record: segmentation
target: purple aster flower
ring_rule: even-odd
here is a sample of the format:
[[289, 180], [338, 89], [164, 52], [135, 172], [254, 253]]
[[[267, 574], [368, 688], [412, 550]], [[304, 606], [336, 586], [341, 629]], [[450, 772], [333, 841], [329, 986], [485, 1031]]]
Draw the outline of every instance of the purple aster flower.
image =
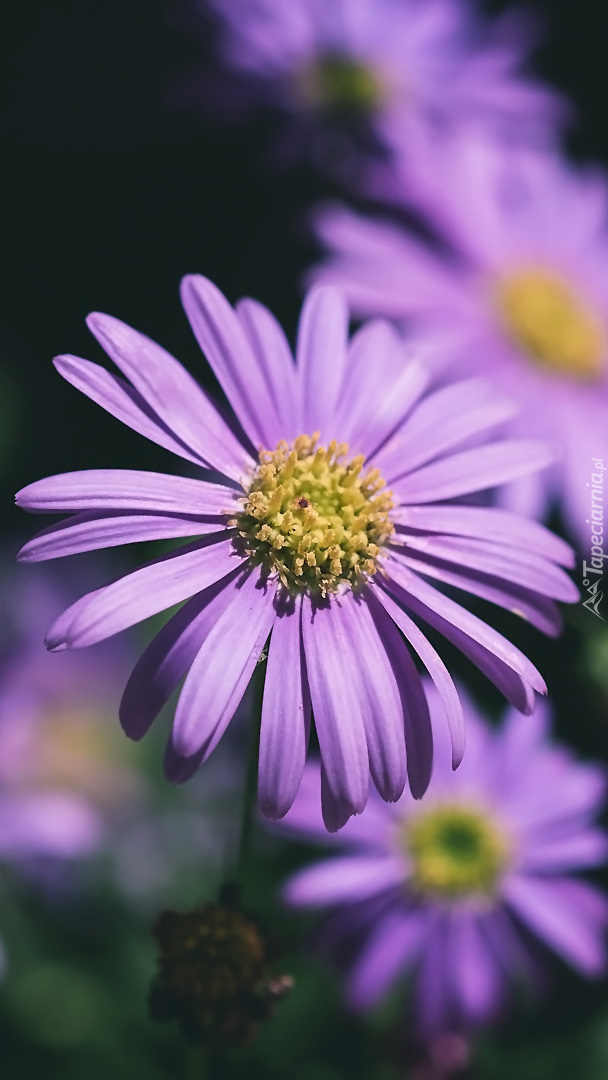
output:
[[441, 251], [389, 221], [365, 219], [342, 208], [326, 209], [319, 217], [319, 231], [331, 251], [329, 261], [315, 276], [342, 286], [358, 314], [380, 314], [424, 326], [456, 327], [467, 341], [451, 370], [452, 376], [482, 374], [521, 406], [512, 433], [558, 440], [563, 450], [562, 460], [542, 476], [531, 476], [504, 495], [510, 508], [542, 518], [550, 501], [560, 501], [573, 532], [589, 550], [591, 522], [590, 473], [598, 472], [593, 459], [608, 461], [608, 205], [606, 181], [594, 171], [577, 172], [550, 155], [504, 149], [469, 130], [444, 140], [419, 139], [418, 148], [391, 177], [390, 194], [418, 207], [450, 247]]
[[38, 569], [28, 581], [5, 577], [2, 583], [2, 636], [0, 664], [0, 858], [35, 871], [40, 860], [64, 860], [90, 855], [104, 847], [110, 836], [129, 817], [142, 798], [141, 778], [128, 765], [124, 749], [109, 721], [116, 707], [113, 686], [128, 674], [130, 654], [126, 644], [120, 653], [109, 644], [80, 663], [71, 654], [53, 658], [41, 648], [40, 639], [56, 608], [73, 592], [60, 574]]
[[413, 973], [418, 1028], [428, 1037], [488, 1021], [503, 1006], [509, 984], [522, 977], [538, 978], [538, 941], [586, 976], [595, 976], [605, 969], [608, 902], [595, 887], [572, 876], [575, 871], [604, 864], [608, 855], [608, 837], [592, 823], [605, 794], [605, 774], [598, 766], [576, 763], [569, 752], [548, 742], [549, 711], [544, 704], [525, 725], [512, 709], [499, 730], [490, 731], [467, 704], [468, 750], [460, 770], [452, 773], [441, 703], [435, 691], [428, 689], [436, 751], [432, 780], [424, 799], [416, 803], [408, 793], [392, 806], [371, 795], [365, 814], [349, 822], [338, 838], [328, 838], [318, 814], [318, 769], [308, 766], [296, 800], [282, 827], [312, 841], [330, 840], [345, 850], [300, 871], [286, 884], [285, 901], [297, 907], [334, 909], [321, 940], [347, 956], [346, 992], [353, 1008], [371, 1009], [406, 973]]
[[24, 546], [20, 559], [34, 561], [148, 539], [188, 537], [189, 543], [82, 597], [56, 620], [46, 639], [51, 651], [92, 645], [175, 604], [186, 602], [152, 641], [128, 681], [121, 705], [122, 724], [131, 738], [141, 738], [184, 677], [166, 757], [167, 776], [184, 781], [209, 757], [229, 723], [270, 637], [261, 722], [259, 793], [264, 813], [280, 818], [293, 802], [304, 767], [312, 707], [323, 763], [322, 807], [328, 828], [336, 829], [366, 804], [370, 774], [383, 799], [396, 800], [408, 779], [417, 797], [426, 789], [431, 769], [432, 741], [426, 698], [406, 641], [428, 669], [445, 702], [456, 767], [464, 751], [463, 713], [447, 669], [417, 623], [427, 623], [456, 644], [522, 712], [530, 712], [545, 683], [528, 659], [496, 631], [430, 582], [454, 586], [516, 612], [547, 633], [557, 633], [560, 619], [553, 599], [572, 601], [577, 592], [559, 564], [571, 563], [571, 549], [539, 525], [503, 511], [467, 505], [464, 497], [526, 474], [552, 461], [552, 448], [533, 440], [490, 440], [489, 432], [511, 412], [511, 406], [475, 379], [424, 398], [426, 374], [386, 323], [370, 323], [348, 341], [348, 313], [340, 293], [322, 288], [309, 292], [299, 321], [296, 365], [283, 332], [267, 308], [247, 298], [233, 309], [215, 286], [202, 276], [185, 277], [181, 294], [192, 328], [235, 412], [229, 424], [186, 370], [159, 345], [109, 315], [90, 315], [88, 325], [126, 379], [84, 359], [64, 355], [55, 361], [60, 374], [116, 417], [206, 473], [192, 477], [133, 471], [91, 470], [54, 476], [31, 484], [18, 494], [18, 504], [31, 512], [69, 512], [69, 518], [48, 528]]
[[566, 113], [558, 95], [521, 75], [521, 69], [537, 35], [531, 19], [512, 13], [489, 26], [482, 23], [473, 5], [463, 0], [332, 0], [291, 0], [289, 4], [273, 0], [210, 0], [220, 26], [220, 52], [225, 68], [239, 74], [245, 92], [273, 104], [314, 132], [335, 118], [366, 119], [382, 138], [403, 138], [413, 123], [450, 124], [469, 118], [521, 138], [523, 133], [545, 136]]
[[[46, 899], [58, 889], [63, 897], [91, 882], [77, 870], [82, 860], [95, 858], [95, 888], [101, 878], [147, 919], [180, 896], [199, 888], [203, 864], [207, 883], [219, 882], [225, 866], [225, 851], [235, 849], [242, 782], [234, 740], [241, 739], [246, 716], [238, 716], [233, 739], [225, 739], [204, 788], [195, 782], [160, 805], [134, 757], [136, 747], [127, 743], [114, 722], [120, 687], [127, 678], [134, 659], [129, 641], [113, 639], [81, 655], [67, 651], [53, 656], [42, 648], [42, 638], [56, 611], [91, 583], [90, 575], [66, 574], [66, 565], [31, 567], [2, 577], [0, 607], [0, 857], [5, 869], [25, 880]], [[0, 943], [0, 975], [3, 969]]]

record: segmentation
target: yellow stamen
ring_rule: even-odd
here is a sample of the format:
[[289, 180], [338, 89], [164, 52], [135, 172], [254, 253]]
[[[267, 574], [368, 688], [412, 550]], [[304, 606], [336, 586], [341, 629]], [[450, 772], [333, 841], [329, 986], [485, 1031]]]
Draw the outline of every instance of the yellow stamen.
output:
[[393, 505], [391, 493], [384, 490], [384, 482], [377, 469], [364, 470], [364, 458], [359, 456], [347, 462], [348, 444], [332, 441], [327, 448], [317, 446], [319, 435], [300, 435], [291, 447], [282, 441], [274, 451], [260, 450], [258, 466], [245, 497], [243, 509], [237, 518], [238, 537], [235, 541], [238, 550], [252, 555], [271, 572], [276, 572], [284, 585], [293, 591], [334, 592], [343, 584], [353, 586], [375, 573], [382, 546], [394, 530], [388, 514]]
[[508, 333], [527, 354], [543, 368], [584, 380], [597, 379], [603, 373], [608, 345], [607, 329], [600, 317], [569, 282], [550, 270], [535, 266], [527, 266], [503, 277], [496, 285], [495, 297], [499, 313]]
[[311, 108], [357, 114], [366, 113], [377, 107], [383, 98], [385, 91], [377, 72], [370, 67], [351, 57], [338, 54], [329, 54], [319, 58], [315, 63], [301, 70], [295, 77], [295, 90], [299, 97]]
[[427, 811], [421, 811], [403, 828], [402, 839], [412, 864], [410, 883], [420, 892], [446, 899], [454, 899], [471, 895], [492, 895], [509, 859], [509, 844], [496, 823], [490, 819], [483, 808], [471, 805], [445, 803]]

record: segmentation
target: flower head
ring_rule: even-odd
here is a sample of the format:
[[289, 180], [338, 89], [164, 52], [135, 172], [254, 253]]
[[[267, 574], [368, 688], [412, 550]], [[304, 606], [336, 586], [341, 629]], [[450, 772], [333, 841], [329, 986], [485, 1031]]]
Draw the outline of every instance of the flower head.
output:
[[237, 74], [246, 89], [298, 119], [302, 126], [314, 130], [344, 120], [367, 122], [384, 141], [403, 140], [416, 124], [451, 125], [468, 118], [494, 130], [545, 135], [566, 112], [557, 95], [520, 73], [536, 35], [530, 20], [511, 15], [484, 26], [471, 5], [461, 0], [383, 0], [292, 0], [288, 5], [277, 0], [211, 0], [220, 28], [220, 51], [225, 68]]
[[271, 1016], [277, 1003], [287, 995], [293, 982], [290, 976], [272, 976], [270, 968], [278, 953], [277, 943], [261, 927], [257, 919], [239, 905], [231, 890], [226, 890], [218, 903], [205, 903], [185, 913], [163, 912], [153, 931], [160, 950], [158, 974], [152, 984], [149, 1002], [151, 1018], [161, 1021], [176, 1020], [184, 1036], [193, 1043], [204, 1042], [227, 1046], [240, 1046], [250, 1041], [259, 1022]]
[[[502, 1007], [510, 981], [535, 975], [536, 951], [530, 946], [534, 937], [586, 976], [598, 975], [604, 968], [606, 957], [604, 935], [608, 920], [608, 903], [595, 887], [576, 879], [573, 872], [605, 863], [608, 856], [608, 838], [592, 823], [605, 795], [605, 776], [597, 766], [576, 764], [570, 753], [548, 741], [548, 710], [543, 706], [525, 726], [511, 710], [499, 730], [488, 730], [471, 706], [467, 705], [468, 749], [461, 769], [452, 773], [440, 702], [432, 687], [428, 689], [436, 748], [433, 776], [425, 798], [417, 804], [407, 792], [397, 804], [389, 806], [372, 796], [364, 815], [349, 822], [337, 841], [345, 851], [299, 872], [286, 884], [285, 897], [291, 906], [333, 909], [324, 936], [328, 946], [349, 955], [345, 986], [352, 1006], [363, 1010], [374, 1006], [404, 974], [413, 972], [419, 1028], [430, 1036], [487, 1021]], [[313, 765], [307, 768], [297, 799], [281, 827], [310, 840], [328, 840], [317, 810], [319, 776]]]
[[507, 640], [431, 584], [429, 578], [470, 592], [518, 613], [549, 634], [557, 632], [560, 618], [552, 599], [572, 600], [577, 592], [559, 564], [571, 561], [570, 548], [538, 525], [500, 511], [465, 505], [462, 497], [542, 468], [552, 459], [551, 447], [528, 440], [489, 441], [488, 432], [511, 413], [511, 406], [475, 379], [425, 398], [426, 372], [408, 357], [402, 341], [384, 322], [366, 325], [348, 343], [348, 313], [340, 295], [329, 288], [312, 290], [305, 301], [298, 332], [296, 365], [282, 330], [266, 308], [248, 299], [233, 308], [208, 279], [190, 276], [183, 282], [183, 299], [192, 327], [236, 415], [231, 427], [181, 365], [152, 341], [109, 316], [91, 315], [88, 324], [129, 382], [83, 359], [61, 356], [55, 364], [67, 379], [121, 420], [206, 472], [199, 478], [132, 471], [93, 470], [50, 477], [20, 491], [17, 502], [30, 511], [68, 511], [72, 516], [42, 532], [22, 548], [21, 559], [34, 561], [116, 544], [171, 537], [192, 537], [189, 543], [85, 596], [56, 620], [46, 640], [53, 651], [90, 645], [173, 605], [186, 602], [149, 645], [130, 677], [121, 703], [122, 726], [135, 739], [144, 734], [185, 675], [166, 758], [167, 776], [185, 781], [213, 751], [233, 715], [270, 636], [261, 725], [259, 785], [261, 806], [270, 817], [285, 815], [297, 791], [305, 761], [312, 708], [323, 761], [323, 809], [328, 828], [336, 829], [366, 804], [370, 774], [383, 799], [398, 799], [408, 775], [413, 792], [421, 796], [431, 775], [432, 741], [426, 699], [406, 640], [431, 673], [446, 705], [456, 767], [465, 749], [462, 709], [448, 671], [416, 622], [419, 618], [448, 637], [525, 713], [545, 686], [533, 665]]
[[0, 858], [35, 871], [40, 861], [72, 859], [89, 855], [105, 847], [110, 836], [129, 819], [142, 802], [143, 780], [130, 764], [110, 720], [116, 707], [115, 685], [128, 674], [130, 654], [127, 644], [120, 654], [110, 643], [80, 664], [74, 656], [51, 657], [40, 648], [40, 640], [54, 611], [73, 593], [62, 574], [41, 569], [28, 580], [5, 576], [2, 583], [2, 647], [0, 651], [0, 733], [3, 749], [0, 761]]
[[576, 172], [551, 155], [504, 149], [469, 130], [442, 140], [419, 138], [416, 151], [403, 158], [400, 168], [375, 172], [374, 189], [417, 208], [445, 243], [442, 252], [387, 221], [370, 221], [338, 208], [321, 213], [319, 229], [331, 251], [330, 259], [316, 276], [344, 287], [356, 311], [458, 329], [468, 344], [455, 355], [450, 375], [482, 374], [521, 406], [512, 432], [554, 439], [563, 447], [563, 461], [542, 476], [531, 477], [504, 494], [512, 509], [542, 517], [551, 501], [561, 503], [571, 528], [588, 550], [592, 542], [589, 481], [594, 459], [608, 459], [608, 292], [605, 285], [608, 262], [608, 200], [605, 180], [595, 172]]

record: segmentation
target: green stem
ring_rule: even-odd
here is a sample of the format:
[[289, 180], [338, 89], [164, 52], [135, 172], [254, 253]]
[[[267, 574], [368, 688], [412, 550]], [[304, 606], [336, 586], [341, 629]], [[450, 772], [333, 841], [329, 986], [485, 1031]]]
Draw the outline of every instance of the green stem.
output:
[[201, 1047], [193, 1047], [189, 1049], [186, 1063], [185, 1080], [207, 1080], [208, 1076], [208, 1072], [204, 1053]]
[[185, 1061], [184, 1074], [184, 1080], [227, 1080], [226, 1064], [223, 1051], [211, 1045], [199, 1045], [190, 1047]]
[[250, 742], [241, 812], [241, 824], [236, 873], [237, 880], [242, 887], [246, 876], [253, 831], [257, 802], [258, 759], [259, 755], [260, 728], [259, 708], [255, 713], [256, 718], [250, 738]]

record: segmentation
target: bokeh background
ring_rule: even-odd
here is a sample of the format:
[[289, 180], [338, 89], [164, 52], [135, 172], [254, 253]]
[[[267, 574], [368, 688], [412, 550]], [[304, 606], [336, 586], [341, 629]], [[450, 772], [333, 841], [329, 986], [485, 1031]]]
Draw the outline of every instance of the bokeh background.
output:
[[[201, 271], [213, 279], [231, 300], [251, 294], [269, 305], [292, 336], [300, 302], [302, 273], [318, 253], [306, 227], [311, 205], [334, 190], [306, 161], [283, 171], [271, 166], [272, 118], [258, 115], [241, 125], [193, 107], [183, 86], [188, 72], [205, 69], [213, 52], [212, 36], [192, 34], [186, 7], [166, 0], [34, 0], [3, 12], [1, 197], [3, 285], [0, 295], [0, 482], [2, 489], [2, 584], [5, 599], [32, 570], [12, 567], [13, 554], [31, 530], [31, 522], [12, 508], [13, 491], [40, 476], [73, 468], [108, 467], [167, 469], [166, 456], [70, 389], [52, 369], [51, 356], [65, 351], [100, 360], [103, 354], [85, 329], [84, 315], [91, 310], [109, 311], [161, 342], [213, 390], [179, 303], [178, 284], [183, 273]], [[12, 1080], [40, 1076], [53, 1080], [195, 1076], [313, 1080], [384, 1080], [421, 1076], [401, 1034], [402, 999], [397, 997], [365, 1024], [344, 1012], [333, 973], [300, 948], [304, 933], [315, 921], [282, 913], [277, 901], [278, 884], [308, 853], [260, 832], [249, 872], [247, 899], [285, 938], [285, 968], [296, 975], [296, 990], [250, 1049], [194, 1063], [175, 1033], [147, 1021], [145, 999], [155, 960], [150, 928], [161, 906], [181, 906], [215, 894], [238, 817], [239, 783], [228, 754], [187, 792], [167, 790], [161, 778], [159, 739], [142, 747], [124, 743], [116, 752], [147, 788], [132, 846], [147, 853], [140, 883], [118, 886], [115, 851], [44, 883], [5, 865], [0, 875], [0, 930], [8, 963], [0, 991], [0, 1070]], [[586, 983], [555, 963], [552, 991], [540, 1005], [522, 998], [507, 1024], [483, 1037], [464, 1075], [486, 1080], [604, 1079], [608, 1074], [608, 982]], [[573, 99], [578, 119], [566, 142], [571, 157], [608, 164], [608, 65], [608, 7], [600, 0], [529, 0], [545, 21], [544, 42], [535, 56], [535, 71]], [[600, 623], [579, 609], [570, 613], [566, 634], [555, 644], [523, 631], [518, 642], [545, 673], [556, 707], [558, 733], [583, 755], [608, 762], [608, 639]], [[480, 685], [479, 700], [495, 713], [499, 698]], [[507, 4], [485, 2], [487, 12], [503, 11]], [[9, 616], [3, 615], [3, 635], [10, 637]], [[79, 593], [70, 577], [60, 587]]]

